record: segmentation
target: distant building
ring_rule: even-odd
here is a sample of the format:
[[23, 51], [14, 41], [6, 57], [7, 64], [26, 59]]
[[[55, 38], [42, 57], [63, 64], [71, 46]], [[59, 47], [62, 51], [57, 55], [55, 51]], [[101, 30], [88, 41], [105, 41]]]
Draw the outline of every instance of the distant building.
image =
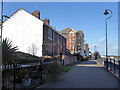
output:
[[60, 31], [61, 34], [66, 37], [66, 48], [72, 53], [70, 54], [78, 53], [82, 55], [83, 57], [84, 55], [84, 35], [83, 31], [77, 31], [73, 29], [68, 27], [68, 28], [65, 29]]
[[60, 55], [60, 51], [63, 55], [65, 55], [66, 49], [66, 37], [65, 37], [61, 34], [56, 31], [51, 25], [50, 27], [50, 20], [45, 18], [46, 19], [42, 20], [40, 18], [40, 12], [38, 11], [33, 11], [33, 13], [31, 14], [20, 8], [20, 9], [15, 12], [11, 17], [10, 15], [10, 19], [7, 19], [3, 24], [3, 38], [7, 38], [12, 41], [14, 46], [18, 46], [20, 52], [21, 51], [27, 53], [29, 53], [29, 49], [34, 43], [34, 45], [36, 49], [36, 56], [40, 56], [53, 55]]
[[89, 50], [88, 43], [85, 43], [84, 46], [84, 52], [85, 56], [89, 56]]

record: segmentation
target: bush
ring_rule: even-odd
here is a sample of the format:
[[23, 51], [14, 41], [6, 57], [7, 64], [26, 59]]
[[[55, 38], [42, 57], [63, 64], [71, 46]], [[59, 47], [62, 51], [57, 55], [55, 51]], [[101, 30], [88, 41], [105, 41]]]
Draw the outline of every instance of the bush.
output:
[[79, 61], [83, 61], [83, 59], [82, 55], [78, 54], [74, 54], [74, 56], [77, 56], [77, 60]]
[[94, 54], [96, 60], [98, 58], [99, 54], [100, 53], [96, 51]]
[[17, 76], [18, 81], [20, 81], [21, 83], [22, 79], [29, 79], [29, 71], [30, 73], [29, 69], [25, 68], [23, 68], [18, 71], [17, 72], [18, 75]]
[[46, 66], [43, 72], [49, 76], [53, 78], [56, 78], [60, 75], [60, 71], [61, 72], [59, 67], [57, 63], [55, 61], [54, 63], [46, 65]]
[[87, 56], [85, 56], [84, 59], [84, 61], [88, 61], [89, 57]]

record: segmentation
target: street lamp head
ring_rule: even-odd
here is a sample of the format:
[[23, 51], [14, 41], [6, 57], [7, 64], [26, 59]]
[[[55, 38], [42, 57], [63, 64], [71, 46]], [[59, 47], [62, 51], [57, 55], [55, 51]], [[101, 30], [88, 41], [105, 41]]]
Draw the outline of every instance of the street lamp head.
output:
[[109, 14], [107, 10], [107, 8], [104, 13], [104, 15], [105, 15]]
[[7, 18], [11, 18], [7, 16], [8, 15], [3, 15], [3, 17]]

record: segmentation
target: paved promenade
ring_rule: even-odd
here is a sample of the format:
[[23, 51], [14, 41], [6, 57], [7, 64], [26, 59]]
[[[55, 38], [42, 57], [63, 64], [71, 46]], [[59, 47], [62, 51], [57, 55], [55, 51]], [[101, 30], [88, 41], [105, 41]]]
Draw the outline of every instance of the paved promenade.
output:
[[45, 85], [38, 87], [37, 86], [37, 90], [39, 88], [118, 88], [118, 79], [116, 79], [113, 75], [108, 72], [95, 61], [97, 60], [90, 60], [86, 62], [81, 62], [77, 64], [74, 66], [73, 66], [72, 70], [62, 75], [61, 75], [59, 79], [51, 83], [49, 83]]

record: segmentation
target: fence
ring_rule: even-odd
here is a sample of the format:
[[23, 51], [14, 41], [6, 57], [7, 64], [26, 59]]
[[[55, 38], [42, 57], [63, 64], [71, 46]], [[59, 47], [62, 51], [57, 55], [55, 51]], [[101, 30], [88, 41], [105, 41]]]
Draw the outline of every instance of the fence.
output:
[[[40, 62], [37, 62], [33, 63], [26, 63], [20, 64], [16, 64], [16, 68], [23, 68], [28, 67], [41, 65], [41, 63]], [[5, 65], [1, 66], [1, 70], [8, 69], [13, 69], [14, 67], [14, 65], [12, 64], [8, 64], [10, 65]], [[49, 62], [43, 62], [43, 64], [46, 64], [53, 63], [53, 61]]]
[[107, 70], [107, 66], [108, 66], [108, 70], [109, 70], [113, 73], [118, 77], [120, 77], [120, 60], [118, 59], [112, 58], [108, 58], [108, 62], [107, 63], [106, 58], [103, 58], [99, 59], [99, 62], [104, 65]]
[[[44, 79], [45, 80], [50, 78], [46, 78], [42, 71], [43, 71], [43, 65], [44, 67], [50, 64], [52, 64], [55, 62], [53, 61], [50, 62], [39, 62], [27, 63], [12, 65], [14, 64], [9, 65], [5, 65], [1, 66], [1, 67], [3, 71], [3, 79], [2, 77], [3, 81], [2, 79], [3, 84], [2, 86], [3, 90], [10, 88], [12, 90], [14, 89], [15, 90], [14, 88], [18, 88], [20, 89], [25, 88], [29, 88], [27, 87], [31, 88], [35, 87], [37, 85], [41, 85]], [[29, 76], [27, 79], [29, 80], [25, 81], [25, 79], [23, 79], [23, 76], [27, 77], [25, 75], [25, 74]], [[30, 71], [29, 72], [28, 74], [26, 70]], [[22, 79], [18, 79], [21, 78], [22, 78]]]

